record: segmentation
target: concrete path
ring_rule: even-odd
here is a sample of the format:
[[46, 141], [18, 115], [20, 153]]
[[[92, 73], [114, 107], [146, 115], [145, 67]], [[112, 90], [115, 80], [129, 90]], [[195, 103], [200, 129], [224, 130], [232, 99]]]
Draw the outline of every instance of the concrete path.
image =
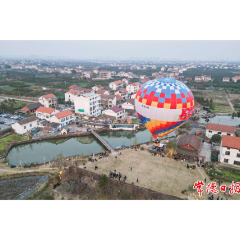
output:
[[7, 99], [13, 99], [19, 101], [28, 102], [32, 103], [36, 103], [39, 101], [36, 101], [24, 99], [17, 98], [7, 97], [0, 96], [0, 98], [5, 99], [9, 100]]

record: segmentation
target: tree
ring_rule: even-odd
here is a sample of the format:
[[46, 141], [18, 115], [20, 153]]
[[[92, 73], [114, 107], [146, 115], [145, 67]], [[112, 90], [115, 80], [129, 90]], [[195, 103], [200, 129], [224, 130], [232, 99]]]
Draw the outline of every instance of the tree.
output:
[[215, 134], [211, 137], [211, 141], [214, 142], [220, 142], [221, 140], [221, 136], [219, 134]]
[[103, 188], [106, 184], [108, 180], [108, 177], [104, 174], [102, 177], [100, 184], [100, 188]]
[[173, 141], [169, 141], [167, 144], [167, 148], [169, 151], [170, 155], [172, 155], [174, 151], [176, 151], [178, 147], [178, 144]]
[[72, 74], [76, 74], [76, 71], [74, 70], [72, 70]]

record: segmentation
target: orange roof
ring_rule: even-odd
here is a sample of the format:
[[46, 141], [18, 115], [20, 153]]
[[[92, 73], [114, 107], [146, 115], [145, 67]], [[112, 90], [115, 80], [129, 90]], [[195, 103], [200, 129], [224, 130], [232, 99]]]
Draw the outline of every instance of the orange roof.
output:
[[120, 80], [118, 80], [111, 83], [120, 84], [123, 82]]
[[240, 138], [238, 137], [231, 136], [225, 135], [223, 135], [222, 138], [222, 147], [225, 147], [232, 148], [240, 150]]
[[116, 96], [117, 100], [122, 98], [118, 93]]
[[62, 117], [66, 117], [73, 114], [73, 112], [69, 110], [59, 113], [55, 114], [54, 116], [55, 116], [59, 119], [64, 118]]
[[76, 90], [72, 90], [67, 93], [70, 93], [74, 95], [78, 93], [78, 91]]
[[46, 99], [52, 98], [56, 98], [57, 97], [53, 94], [49, 94], [41, 96], [44, 97]]
[[128, 91], [123, 89], [124, 90], [119, 90], [119, 92], [126, 93], [128, 93]]
[[45, 107], [40, 106], [36, 111], [44, 113], [46, 113], [50, 114], [56, 109]]
[[233, 126], [223, 125], [211, 123], [207, 123], [206, 129], [210, 129], [211, 130], [223, 132], [232, 133], [234, 134], [235, 132], [235, 127]]

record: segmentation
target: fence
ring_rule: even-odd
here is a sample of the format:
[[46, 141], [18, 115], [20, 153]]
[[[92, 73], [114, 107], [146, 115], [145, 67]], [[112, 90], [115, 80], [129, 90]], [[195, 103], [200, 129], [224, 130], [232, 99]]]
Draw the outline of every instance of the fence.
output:
[[[112, 186], [113, 185], [115, 187], [121, 187], [121, 189], [131, 192], [136, 192], [143, 193], [147, 195], [149, 195], [156, 199], [163, 200], [181, 200], [181, 198], [171, 195], [166, 194], [159, 192], [146, 188], [141, 187], [126, 183], [109, 178], [108, 180]], [[80, 174], [88, 177], [93, 178], [100, 181], [102, 177], [102, 175], [95, 173], [92, 172], [87, 170], [72, 166], [70, 166], [61, 176], [61, 180], [64, 181], [68, 176], [69, 175], [73, 173], [74, 174]]]

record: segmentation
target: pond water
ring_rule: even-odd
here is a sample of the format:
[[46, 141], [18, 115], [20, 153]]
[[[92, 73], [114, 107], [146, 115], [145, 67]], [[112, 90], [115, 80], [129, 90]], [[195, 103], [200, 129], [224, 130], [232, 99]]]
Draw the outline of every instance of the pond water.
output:
[[[238, 126], [240, 123], [240, 118], [235, 117], [233, 120], [231, 116], [216, 116], [212, 118], [209, 118], [209, 123], [213, 123], [217, 124], [233, 126]], [[198, 123], [206, 123], [205, 119], [204, 118], [200, 118], [202, 119], [199, 119]]]
[[[94, 136], [90, 135], [86, 136], [67, 138], [51, 139], [37, 142], [19, 145], [12, 148], [8, 155], [9, 163], [13, 165], [28, 165], [32, 163], [42, 163], [52, 161], [56, 155], [62, 153], [64, 157], [69, 156], [80, 154], [88, 155], [93, 153], [97, 153], [101, 152], [101, 148], [105, 149], [97, 139]], [[106, 140], [107, 140], [112, 147], [115, 148], [122, 145], [132, 145], [136, 141], [139, 143], [150, 141], [151, 133], [146, 129], [142, 130], [134, 131], [103, 132], [99, 134]], [[168, 136], [175, 136], [175, 132], [171, 132]]]

